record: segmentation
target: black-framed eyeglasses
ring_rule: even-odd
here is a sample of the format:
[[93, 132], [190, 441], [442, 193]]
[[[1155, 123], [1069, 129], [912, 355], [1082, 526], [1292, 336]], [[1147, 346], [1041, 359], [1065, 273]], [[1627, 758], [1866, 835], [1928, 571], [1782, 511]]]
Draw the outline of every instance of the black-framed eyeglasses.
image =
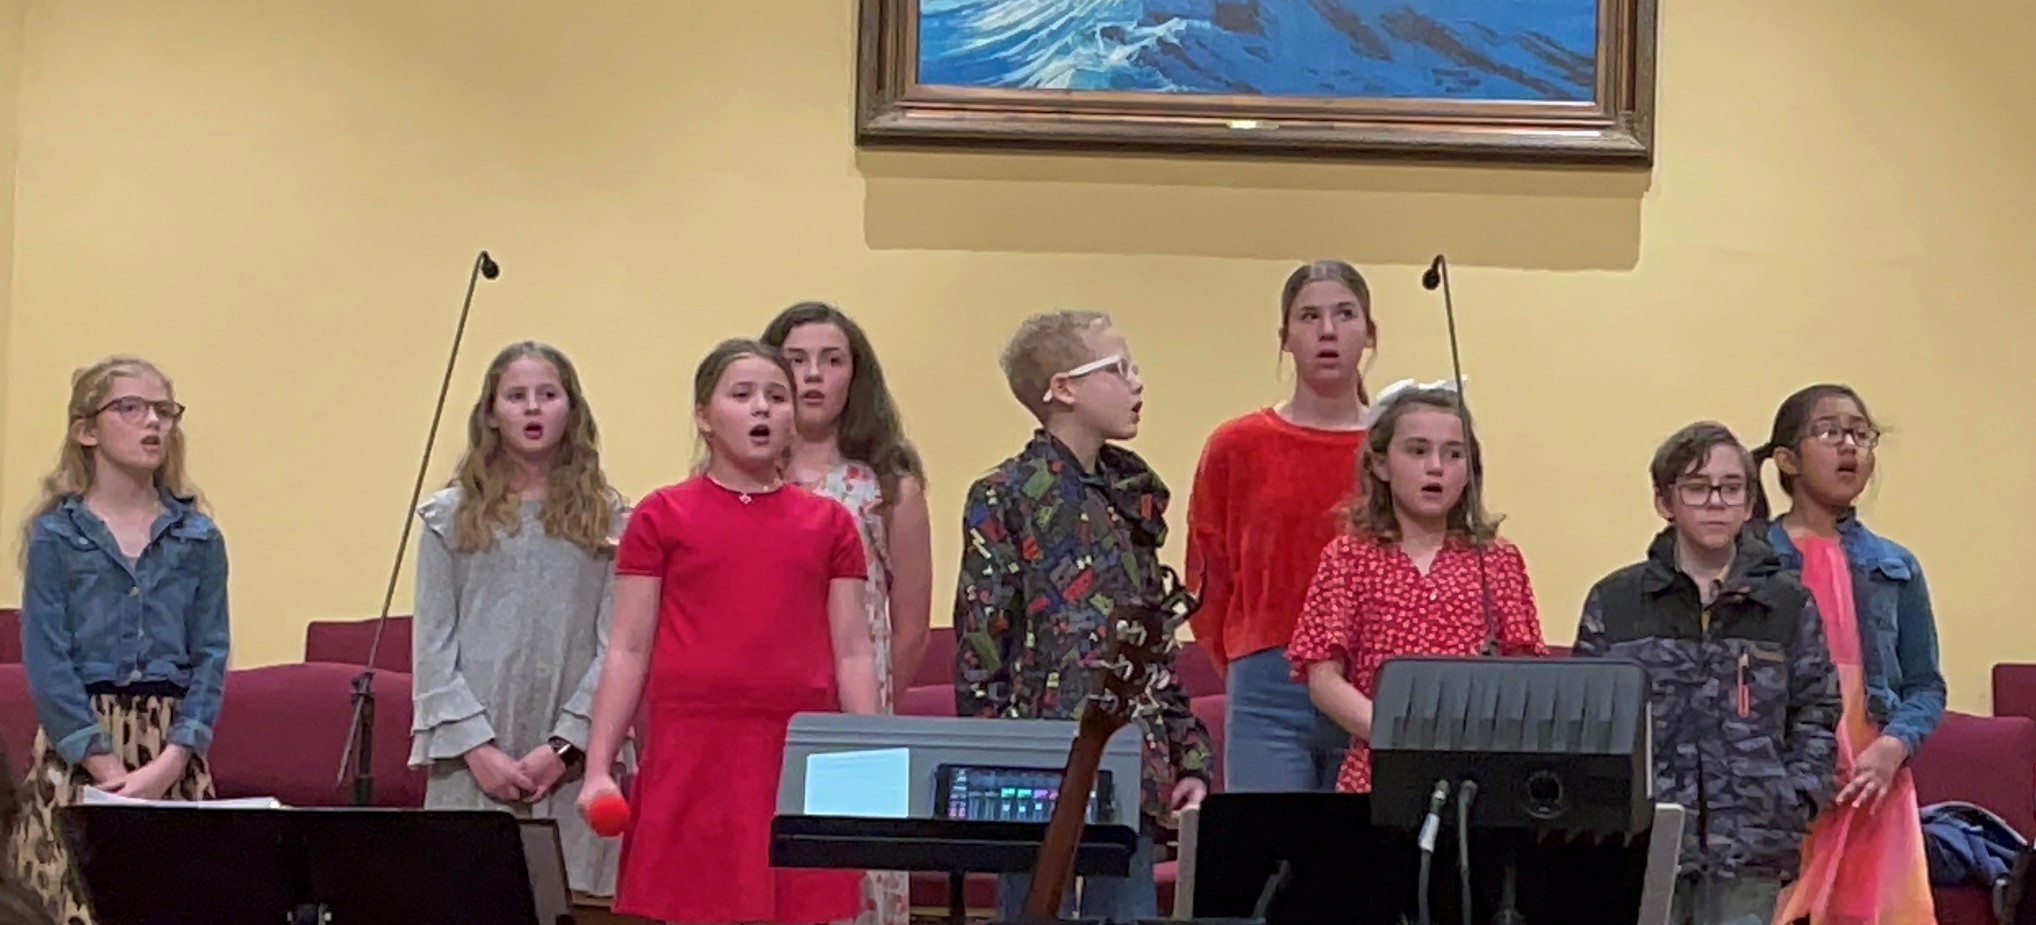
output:
[[124, 420], [133, 423], [144, 422], [150, 410], [161, 420], [170, 424], [177, 424], [186, 411], [185, 406], [173, 400], [152, 401], [131, 396], [111, 400], [103, 405], [94, 413], [93, 417], [112, 411]]
[[1748, 486], [1745, 482], [1730, 482], [1719, 484], [1698, 481], [1678, 482], [1675, 486], [1678, 498], [1683, 504], [1694, 507], [1708, 506], [1714, 496], [1722, 506], [1736, 506], [1746, 503]]
[[1870, 450], [1876, 447], [1881, 436], [1879, 430], [1865, 426], [1847, 427], [1836, 421], [1827, 421], [1813, 422], [1808, 431], [1808, 436], [1820, 443], [1830, 446], [1839, 446], [1848, 441], [1860, 448]]

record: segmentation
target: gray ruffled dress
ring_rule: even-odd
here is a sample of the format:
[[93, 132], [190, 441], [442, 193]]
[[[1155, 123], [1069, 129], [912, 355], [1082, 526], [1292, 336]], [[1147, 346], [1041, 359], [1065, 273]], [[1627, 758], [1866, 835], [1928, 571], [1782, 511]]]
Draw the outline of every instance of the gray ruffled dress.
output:
[[[432, 496], [418, 511], [425, 528], [420, 537], [413, 639], [414, 722], [410, 766], [430, 768], [425, 804], [427, 809], [486, 809], [557, 820], [572, 889], [595, 896], [613, 896], [620, 841], [596, 836], [575, 808], [581, 785], [575, 772], [535, 804], [503, 804], [484, 794], [461, 758], [468, 751], [491, 740], [512, 758], [520, 758], [557, 736], [584, 750], [587, 746], [593, 701], [611, 626], [613, 558], [591, 556], [574, 544], [546, 536], [540, 517], [542, 502], [523, 502], [519, 532], [500, 535], [492, 550], [458, 553], [451, 547], [460, 490], [450, 487]], [[620, 536], [627, 512], [616, 510], [613, 536]], [[625, 769], [634, 763], [627, 745], [620, 762]]]

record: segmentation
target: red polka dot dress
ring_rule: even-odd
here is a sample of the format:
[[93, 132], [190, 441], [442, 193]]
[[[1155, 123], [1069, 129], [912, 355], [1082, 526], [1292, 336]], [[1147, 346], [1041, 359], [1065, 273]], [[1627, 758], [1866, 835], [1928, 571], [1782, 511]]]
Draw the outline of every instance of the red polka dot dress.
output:
[[[1486, 635], [1476, 546], [1453, 539], [1444, 544], [1424, 575], [1398, 545], [1366, 537], [1342, 536], [1324, 548], [1288, 652], [1297, 679], [1304, 681], [1311, 665], [1328, 660], [1344, 664], [1346, 678], [1367, 698], [1375, 697], [1378, 669], [1388, 658], [1402, 656], [1477, 655]], [[1485, 547], [1485, 566], [1501, 653], [1507, 655], [1546, 655], [1546, 649], [1524, 560], [1515, 546], [1500, 540]], [[1369, 792], [1372, 784], [1368, 743], [1354, 738], [1336, 783], [1338, 792]]]

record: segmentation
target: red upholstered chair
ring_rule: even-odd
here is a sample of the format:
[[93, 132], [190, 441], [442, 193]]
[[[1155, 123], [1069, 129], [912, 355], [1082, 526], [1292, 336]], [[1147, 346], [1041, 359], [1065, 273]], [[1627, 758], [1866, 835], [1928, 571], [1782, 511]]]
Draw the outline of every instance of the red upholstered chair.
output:
[[[351, 789], [334, 786], [352, 723], [351, 681], [360, 672], [357, 665], [312, 662], [229, 671], [210, 761], [220, 798], [272, 796], [291, 806], [351, 806]], [[372, 755], [376, 806], [414, 808], [422, 805], [426, 773], [407, 769], [411, 741], [412, 703], [410, 674], [383, 670], [374, 679], [376, 714]]]
[[926, 647], [912, 683], [912, 687], [931, 686], [943, 686], [952, 687], [955, 677], [956, 637], [952, 627], [934, 627], [930, 629]]
[[[305, 662], [326, 662], [362, 666], [366, 664], [373, 643], [377, 620], [370, 619], [351, 621], [314, 621], [306, 627]], [[390, 616], [376, 657], [376, 669], [409, 673], [412, 669], [412, 635], [411, 616]]]
[[1997, 663], [1991, 669], [1992, 713], [1997, 716], [2022, 716], [2036, 719], [2036, 664], [2010, 663]]
[[1226, 691], [1225, 681], [1216, 668], [1213, 659], [1205, 648], [1194, 642], [1185, 642], [1176, 653], [1175, 671], [1180, 684], [1191, 698], [1221, 694]]
[[19, 664], [22, 660], [20, 614], [18, 609], [0, 608], [0, 664]]
[[4, 746], [11, 771], [19, 778], [29, 774], [30, 751], [38, 724], [26, 677], [26, 670], [21, 664], [0, 664], [0, 746]]
[[[1912, 764], [1920, 804], [1954, 801], [1970, 802], [1998, 814], [2025, 836], [2036, 834], [2036, 721], [2024, 716], [1978, 716], [1948, 711], [1936, 732], [1928, 739]], [[1975, 887], [1934, 888], [1939, 925], [1995, 925], [1988, 891]]]

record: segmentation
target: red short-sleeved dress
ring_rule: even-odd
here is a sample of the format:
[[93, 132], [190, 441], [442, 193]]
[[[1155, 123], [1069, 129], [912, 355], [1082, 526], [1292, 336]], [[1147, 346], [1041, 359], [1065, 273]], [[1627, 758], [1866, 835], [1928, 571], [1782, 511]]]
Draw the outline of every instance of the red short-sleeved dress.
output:
[[860, 872], [776, 869], [769, 865], [769, 828], [774, 815], [788, 722], [795, 713], [840, 709], [826, 600], [834, 578], [866, 578], [864, 549], [851, 514], [839, 503], [792, 486], [744, 496], [701, 477], [659, 490], [634, 509], [616, 555], [617, 574], [662, 579], [657, 630], [645, 692], [648, 726], [632, 800], [632, 825], [624, 837], [615, 912], [663, 921], [813, 923], [852, 918], [860, 908]]
[[[1481, 581], [1476, 546], [1453, 538], [1444, 544], [1424, 574], [1397, 544], [1349, 535], [1336, 538], [1323, 550], [1288, 652], [1296, 679], [1304, 682], [1310, 665], [1328, 660], [1343, 663], [1347, 680], [1367, 698], [1376, 696], [1378, 671], [1388, 659], [1399, 656], [1474, 655], [1481, 650], [1487, 630], [1481, 587], [1489, 581], [1495, 626], [1490, 627], [1504, 656], [1547, 654], [1525, 560], [1517, 548], [1501, 540], [1486, 546], [1485, 579]], [[1369, 792], [1372, 786], [1369, 742], [1354, 738], [1337, 779], [1338, 792]]]

